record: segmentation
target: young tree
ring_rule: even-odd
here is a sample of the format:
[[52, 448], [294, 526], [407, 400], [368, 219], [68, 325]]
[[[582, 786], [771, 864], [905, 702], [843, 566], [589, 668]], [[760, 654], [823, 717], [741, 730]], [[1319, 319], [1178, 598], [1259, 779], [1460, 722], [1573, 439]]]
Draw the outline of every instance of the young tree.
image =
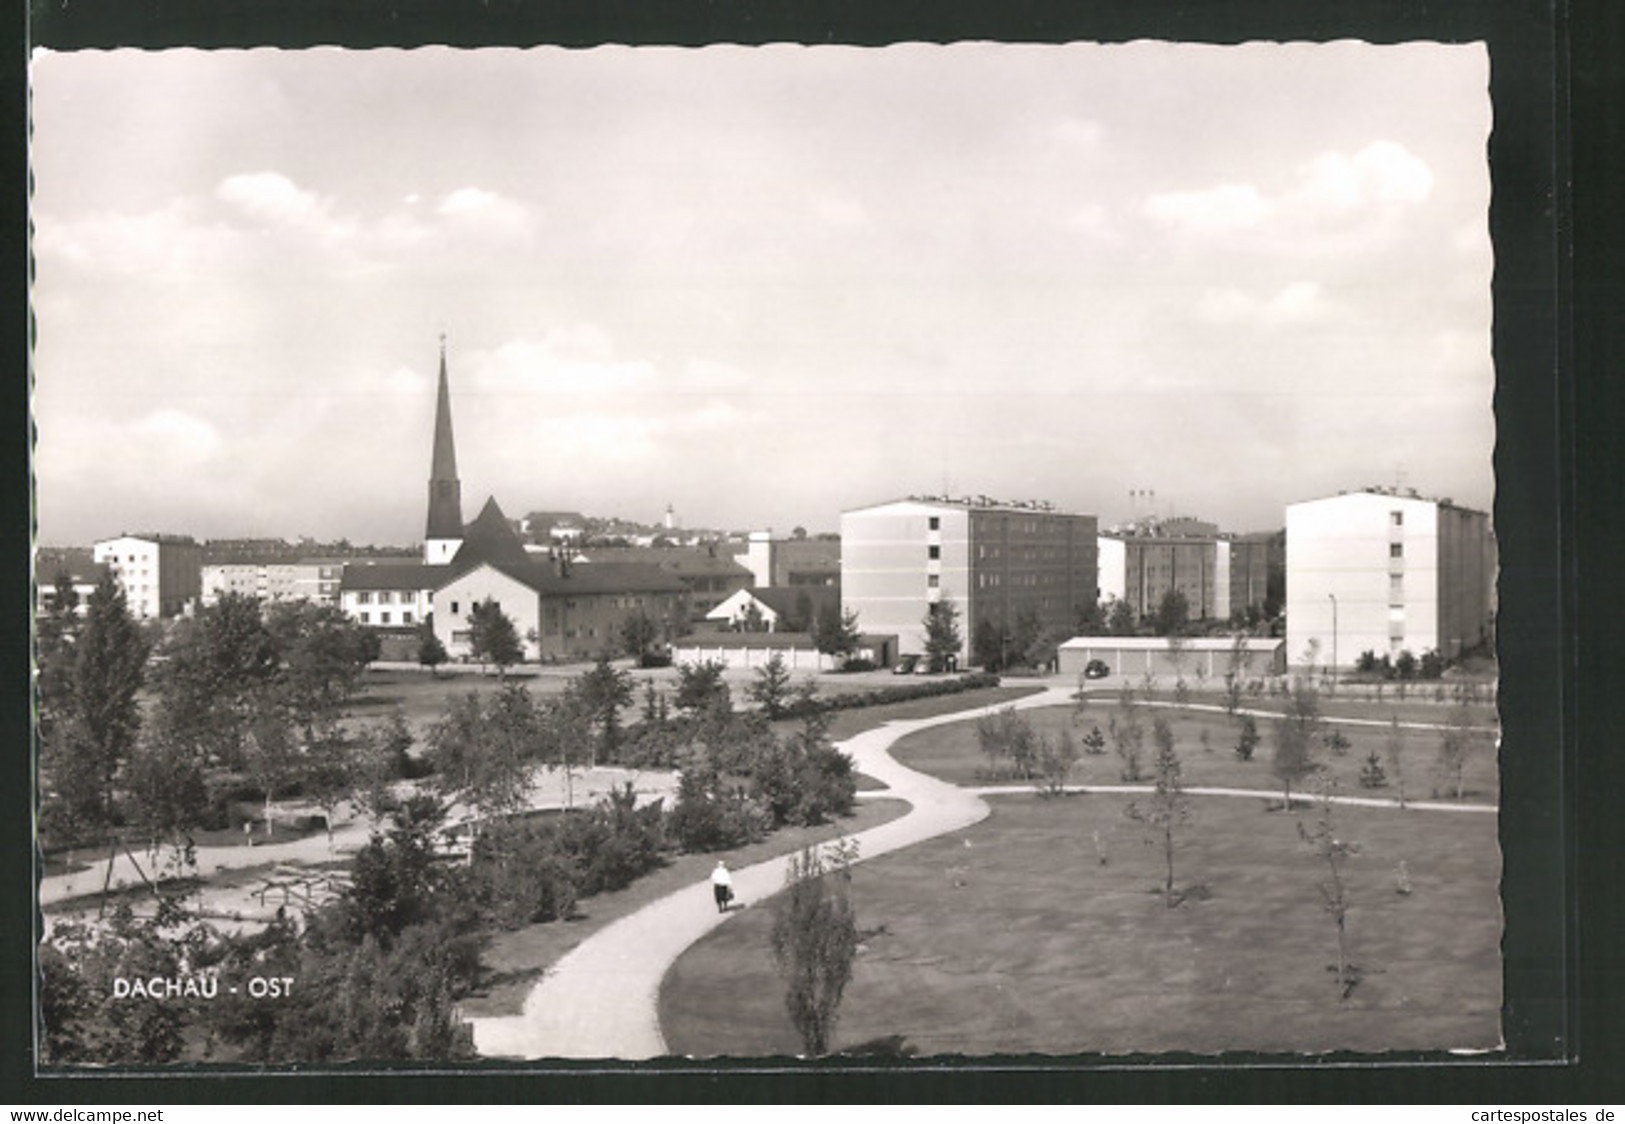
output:
[[144, 671], [149, 647], [128, 609], [123, 591], [111, 574], [107, 572], [87, 600], [87, 612], [74, 646], [74, 667], [72, 679], [72, 708], [82, 740], [78, 751], [89, 758], [85, 777], [96, 782], [98, 797], [86, 806], [99, 806], [104, 817], [112, 814], [114, 777], [135, 744], [142, 720], [137, 696], [144, 683]]
[[428, 747], [436, 772], [436, 786], [443, 794], [456, 797], [488, 818], [508, 814], [524, 806], [533, 784], [531, 764], [541, 748], [541, 735], [537, 710], [531, 694], [518, 684], [510, 684], [484, 702], [475, 691], [452, 699], [444, 716], [429, 730]]
[[850, 892], [850, 866], [856, 857], [856, 843], [837, 844], [826, 853], [810, 846], [790, 858], [786, 874], [786, 890], [776, 901], [771, 944], [776, 964], [787, 984], [786, 1009], [809, 1057], [826, 1055], [833, 1037], [840, 1000], [850, 978], [857, 947], [857, 927]]
[[995, 626], [989, 618], [981, 617], [973, 628], [971, 656], [973, 663], [991, 674], [1003, 670], [1010, 648], [1010, 636], [1002, 626]]
[[470, 640], [471, 654], [483, 664], [495, 664], [498, 668], [500, 677], [505, 679], [507, 667], [517, 663], [523, 658], [523, 648], [513, 621], [503, 613], [500, 606], [492, 599], [488, 598], [472, 607], [470, 614]]
[[1112, 599], [1106, 618], [1108, 635], [1126, 637], [1135, 634], [1137, 626], [1134, 610], [1125, 600]]
[[1188, 629], [1191, 611], [1188, 599], [1184, 593], [1176, 589], [1169, 589], [1162, 596], [1153, 617], [1155, 633], [1160, 636], [1169, 637], [1184, 634]]
[[433, 630], [431, 626], [426, 623], [421, 630], [417, 655], [418, 663], [429, 671], [432, 677], [438, 677], [438, 667], [448, 661], [449, 655], [445, 647]]
[[[634, 680], [627, 670], [614, 668], [607, 655], [599, 658], [591, 669], [579, 676], [576, 682], [578, 698], [589, 719], [599, 730], [598, 745], [605, 760], [611, 759], [620, 742], [620, 711], [632, 703], [634, 692]], [[598, 756], [595, 752], [591, 764], [597, 764]]]
[[183, 841], [202, 823], [209, 798], [203, 772], [195, 757], [183, 748], [149, 734], [139, 740], [121, 772], [121, 784], [128, 798], [126, 820], [147, 838], [150, 852], [156, 854], [163, 842], [174, 842], [184, 850]]
[[1241, 704], [1243, 695], [1245, 671], [1247, 663], [1247, 637], [1239, 632], [1233, 637], [1224, 678], [1224, 706], [1227, 714], [1234, 717]]
[[747, 696], [761, 707], [763, 713], [771, 720], [775, 720], [781, 716], [790, 693], [791, 675], [781, 654], [775, 651], [767, 662], [756, 670], [755, 678], [747, 689]]
[[1171, 727], [1165, 718], [1158, 716], [1153, 720], [1153, 736], [1158, 750], [1153, 766], [1154, 790], [1147, 804], [1131, 803], [1126, 810], [1129, 817], [1145, 825], [1159, 839], [1165, 858], [1164, 900], [1166, 908], [1172, 908], [1180, 902], [1174, 891], [1174, 859], [1176, 830], [1187, 820], [1189, 811], [1181, 777], [1182, 769]]
[[281, 661], [272, 637], [265, 627], [258, 602], [243, 594], [228, 593], [191, 619], [181, 621], [164, 647], [165, 659], [156, 678], [160, 704], [155, 710], [164, 737], [189, 748], [205, 762], [216, 760], [238, 766], [250, 725], [268, 704]]
[[1388, 765], [1388, 771], [1396, 788], [1398, 803], [1402, 811], [1406, 806], [1406, 794], [1403, 776], [1403, 758], [1404, 738], [1397, 715], [1391, 715], [1388, 735], [1385, 744], [1385, 755]]
[[334, 827], [338, 806], [351, 797], [363, 775], [362, 755], [358, 744], [349, 739], [336, 722], [323, 723], [307, 745], [301, 778], [303, 793], [323, 810], [330, 853], [334, 842]]
[[1133, 690], [1126, 686], [1121, 693], [1116, 711], [1109, 719], [1108, 730], [1116, 751], [1122, 762], [1120, 775], [1122, 780], [1128, 783], [1136, 783], [1142, 780], [1141, 755], [1143, 747], [1144, 728]]
[[74, 646], [79, 626], [78, 611], [79, 597], [69, 573], [64, 569], [56, 574], [54, 591], [45, 598], [45, 611], [37, 617], [35, 636], [35, 672], [37, 729], [42, 740], [49, 742], [56, 720], [68, 714], [72, 709]]
[[309, 742], [317, 725], [336, 719], [344, 703], [354, 694], [367, 665], [376, 655], [377, 634], [347, 618], [337, 607], [301, 601], [275, 603], [266, 614], [265, 627], [280, 663], [273, 681], [279, 702], [287, 708]]
[[1284, 808], [1290, 812], [1292, 806], [1292, 784], [1318, 771], [1320, 767], [1313, 757], [1314, 744], [1322, 725], [1318, 701], [1318, 693], [1306, 677], [1294, 684], [1284, 715], [1275, 722], [1275, 744], [1271, 770], [1284, 785]]
[[620, 641], [626, 654], [638, 660], [640, 664], [654, 651], [661, 639], [661, 629], [659, 624], [643, 610], [639, 609], [624, 620], [620, 632]]
[[303, 763], [292, 718], [284, 709], [271, 705], [257, 712], [250, 722], [245, 739], [243, 758], [248, 774], [263, 793], [265, 827], [268, 834], [274, 835], [274, 803], [277, 796], [297, 779]]
[[957, 607], [951, 598], [945, 597], [930, 606], [922, 622], [924, 630], [924, 650], [933, 670], [945, 669], [950, 659], [956, 659], [962, 646], [962, 638], [958, 622], [959, 616]]
[[841, 610], [839, 605], [830, 602], [818, 613], [814, 624], [813, 637], [815, 648], [821, 653], [841, 661], [850, 657], [857, 649], [861, 638], [856, 610]]
[[1338, 948], [1338, 960], [1335, 971], [1342, 998], [1346, 1000], [1360, 979], [1361, 971], [1350, 961], [1347, 942], [1347, 919], [1349, 904], [1346, 885], [1343, 879], [1343, 868], [1349, 858], [1359, 853], [1360, 844], [1340, 838], [1333, 821], [1333, 804], [1329, 788], [1320, 798], [1320, 815], [1314, 828], [1306, 828], [1300, 820], [1298, 826], [1300, 838], [1311, 847], [1326, 865], [1328, 877], [1320, 886], [1325, 909], [1333, 918], [1336, 928]]
[[1256, 722], [1252, 714], [1244, 714], [1242, 718], [1237, 744], [1235, 748], [1236, 755], [1243, 761], [1251, 760], [1260, 740]]
[[1033, 657], [1043, 655], [1041, 643], [1042, 625], [1036, 610], [1028, 606], [1017, 613], [1010, 635], [1010, 650], [1015, 661], [1035, 668], [1048, 660], [1046, 656], [1042, 661]]
[[1069, 729], [1063, 727], [1055, 736], [1041, 736], [1038, 740], [1039, 769], [1044, 781], [1044, 794], [1052, 796], [1062, 795], [1071, 771], [1079, 757], [1079, 748]]
[[1436, 768], [1443, 782], [1453, 788], [1455, 799], [1460, 800], [1463, 795], [1463, 776], [1466, 763], [1480, 741], [1479, 732], [1474, 729], [1472, 712], [1468, 704], [1464, 701], [1452, 709], [1439, 746]]
[[678, 667], [678, 685], [673, 704], [680, 710], [693, 714], [711, 711], [716, 708], [731, 709], [731, 696], [724, 678], [725, 666], [722, 662], [708, 660], [695, 664], [683, 664]]

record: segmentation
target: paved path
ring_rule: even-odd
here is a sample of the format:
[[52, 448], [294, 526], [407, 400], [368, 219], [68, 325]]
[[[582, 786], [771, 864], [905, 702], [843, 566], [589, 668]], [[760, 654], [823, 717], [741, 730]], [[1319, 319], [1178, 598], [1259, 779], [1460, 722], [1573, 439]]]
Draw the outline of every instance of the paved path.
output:
[[[552, 967], [524, 1002], [522, 1015], [471, 1020], [477, 1052], [487, 1057], [528, 1058], [647, 1059], [668, 1053], [658, 1023], [658, 990], [666, 971], [683, 951], [727, 918], [715, 909], [709, 882], [701, 882], [649, 904], [589, 937]], [[906, 800], [913, 806], [906, 815], [854, 836], [861, 861], [973, 824], [987, 816], [988, 806], [975, 791], [949, 784], [902, 766], [889, 756], [890, 745], [907, 734], [1012, 706], [1019, 708], [1065, 705], [1076, 687], [1069, 684], [1011, 702], [917, 720], [891, 722], [842, 742], [839, 747], [854, 758], [858, 770], [887, 786], [883, 796]], [[731, 872], [736, 898], [744, 904], [763, 901], [783, 887], [785, 855]]]

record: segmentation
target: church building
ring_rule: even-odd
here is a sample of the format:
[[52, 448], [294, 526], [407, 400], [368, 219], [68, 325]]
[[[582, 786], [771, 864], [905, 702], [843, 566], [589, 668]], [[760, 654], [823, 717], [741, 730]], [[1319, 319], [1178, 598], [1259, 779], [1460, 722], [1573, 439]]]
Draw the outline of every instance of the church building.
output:
[[416, 632], [428, 623], [453, 660], [471, 656], [470, 621], [473, 607], [490, 599], [514, 624], [528, 661], [592, 659], [603, 653], [620, 654], [620, 633], [627, 619], [641, 612], [665, 629], [681, 627], [688, 617], [687, 587], [677, 576], [650, 565], [602, 563], [573, 566], [566, 555], [536, 556], [527, 551], [493, 496], [472, 523], [463, 524], [445, 353], [442, 343], [422, 562], [346, 566], [341, 586], [341, 605], [358, 623], [399, 633]]

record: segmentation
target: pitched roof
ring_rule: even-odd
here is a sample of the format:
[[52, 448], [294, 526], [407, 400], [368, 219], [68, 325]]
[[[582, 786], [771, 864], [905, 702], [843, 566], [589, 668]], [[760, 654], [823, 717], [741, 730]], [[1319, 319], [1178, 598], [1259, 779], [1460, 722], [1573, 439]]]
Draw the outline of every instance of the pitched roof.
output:
[[805, 596], [812, 612], [816, 614], [819, 610], [832, 603], [838, 606], [840, 601], [840, 590], [831, 586], [782, 586], [778, 587], [757, 587], [749, 591], [757, 600], [769, 607], [781, 617], [794, 615], [799, 601]]
[[603, 563], [571, 566], [565, 574], [553, 562], [526, 560], [518, 562], [481, 560], [465, 568], [454, 563], [440, 584], [462, 576], [485, 564], [544, 596], [564, 596], [632, 593], [684, 593], [688, 588], [678, 577], [657, 567], [634, 564]]
[[482, 563], [509, 565], [526, 565], [531, 558], [493, 497], [489, 497], [477, 518], [461, 530], [462, 542], [450, 565], [455, 573], [464, 573]]
[[682, 548], [636, 547], [585, 547], [580, 552], [588, 560], [580, 564], [584, 566], [633, 563], [656, 566], [677, 574], [723, 574], [748, 579], [752, 573], [729, 555], [715, 553], [704, 547]]
[[355, 564], [344, 565], [339, 591], [364, 590], [422, 590], [438, 588], [447, 579], [450, 567], [443, 565], [429, 565], [421, 563], [397, 563]]

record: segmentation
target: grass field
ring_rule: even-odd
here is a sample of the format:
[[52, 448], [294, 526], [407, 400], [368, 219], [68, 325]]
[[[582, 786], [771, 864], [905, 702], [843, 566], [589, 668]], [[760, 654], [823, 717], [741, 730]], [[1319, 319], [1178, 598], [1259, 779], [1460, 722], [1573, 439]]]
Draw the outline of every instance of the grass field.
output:
[[[1197, 798], [1176, 857], [1176, 881], [1183, 889], [1204, 888], [1170, 911], [1159, 896], [1162, 856], [1123, 813], [1123, 797], [995, 797], [993, 816], [979, 825], [855, 867], [852, 887], [863, 944], [839, 1016], [837, 1051], [901, 1035], [903, 1049], [920, 1054], [1072, 1054], [1377, 1051], [1496, 1046], [1499, 1040], [1500, 969], [1499, 858], [1494, 815], [1337, 809], [1338, 832], [1362, 845], [1347, 866], [1350, 953], [1365, 975], [1346, 1001], [1335, 984], [1336, 937], [1319, 891], [1325, 868], [1296, 833], [1316, 812], [1263, 812], [1259, 800]], [[673, 1053], [699, 1056], [795, 1054], [801, 1046], [783, 1011], [783, 988], [769, 956], [772, 908], [742, 912], [687, 951], [669, 971], [659, 999], [662, 1028]], [[1411, 893], [1397, 892], [1399, 862], [1407, 863]]]
[[[1269, 719], [1257, 719], [1260, 742], [1249, 762], [1235, 755], [1239, 723], [1222, 713], [1141, 706], [1145, 734], [1141, 766], [1148, 777], [1156, 749], [1151, 733], [1153, 715], [1170, 720], [1182, 762], [1183, 780], [1187, 786], [1218, 786], [1268, 789], [1280, 785], [1269, 769], [1274, 742]], [[956, 784], [969, 785], [995, 783], [1005, 778], [990, 776], [988, 759], [980, 750], [973, 719], [913, 734], [898, 741], [891, 752], [903, 764]], [[1069, 706], [1035, 709], [1022, 712], [1038, 731], [1052, 736], [1067, 728], [1080, 743], [1080, 757], [1068, 780], [1080, 785], [1121, 783], [1122, 763], [1114, 751], [1107, 726], [1116, 704], [1094, 699], [1080, 717]], [[1396, 797], [1399, 791], [1385, 752], [1390, 730], [1384, 727], [1335, 725], [1351, 745], [1341, 756], [1317, 746], [1317, 758], [1344, 795]], [[1402, 730], [1401, 773], [1407, 799], [1455, 796], [1436, 771], [1441, 732], [1435, 730]], [[1498, 764], [1490, 742], [1470, 756], [1463, 770], [1463, 800], [1494, 803], [1498, 794]], [[1359, 772], [1374, 749], [1388, 775], [1388, 787], [1368, 790], [1359, 786]], [[1082, 754], [1081, 738], [1097, 725], [1107, 738], [1103, 755]], [[1386, 721], [1389, 708], [1370, 707], [1363, 716]]]

